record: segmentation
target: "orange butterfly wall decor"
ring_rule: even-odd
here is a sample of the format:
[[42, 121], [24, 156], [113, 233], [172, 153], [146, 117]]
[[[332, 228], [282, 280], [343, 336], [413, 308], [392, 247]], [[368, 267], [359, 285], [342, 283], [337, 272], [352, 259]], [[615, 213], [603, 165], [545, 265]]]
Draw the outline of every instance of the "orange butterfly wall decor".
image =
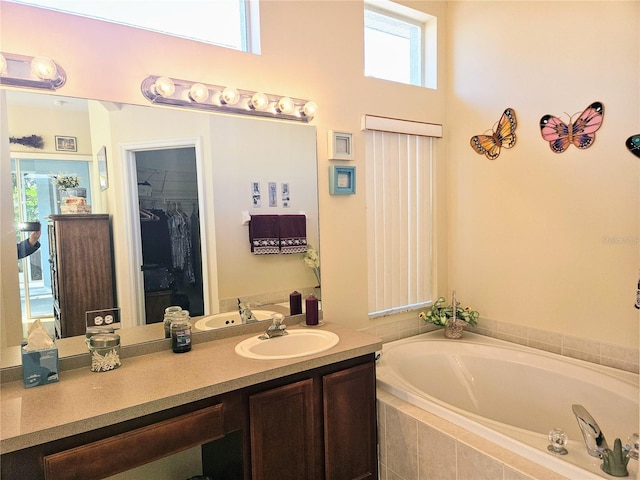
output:
[[488, 159], [493, 160], [499, 156], [501, 148], [511, 148], [516, 144], [516, 138], [515, 131], [517, 124], [515, 112], [512, 108], [507, 108], [503, 113], [499, 121], [495, 130], [491, 135], [485, 134], [473, 136], [470, 141], [471, 147], [480, 155], [484, 154]]
[[546, 115], [541, 118], [540, 123], [541, 134], [544, 140], [548, 141], [551, 149], [555, 153], [563, 153], [572, 144], [581, 149], [589, 148], [595, 140], [595, 133], [600, 127], [603, 121], [604, 111], [604, 105], [600, 102], [594, 102], [587, 107], [579, 116], [573, 124], [572, 121], [573, 116], [570, 116], [569, 123], [565, 123], [557, 117], [552, 115]]

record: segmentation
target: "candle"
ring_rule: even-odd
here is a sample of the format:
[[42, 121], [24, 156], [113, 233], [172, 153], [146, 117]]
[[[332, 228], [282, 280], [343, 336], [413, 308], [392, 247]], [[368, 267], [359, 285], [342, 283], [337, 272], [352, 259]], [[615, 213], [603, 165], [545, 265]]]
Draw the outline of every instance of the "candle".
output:
[[290, 294], [290, 315], [297, 315], [302, 313], [302, 297], [301, 293], [295, 291]]
[[306, 325], [318, 325], [318, 300], [313, 294], [306, 298]]

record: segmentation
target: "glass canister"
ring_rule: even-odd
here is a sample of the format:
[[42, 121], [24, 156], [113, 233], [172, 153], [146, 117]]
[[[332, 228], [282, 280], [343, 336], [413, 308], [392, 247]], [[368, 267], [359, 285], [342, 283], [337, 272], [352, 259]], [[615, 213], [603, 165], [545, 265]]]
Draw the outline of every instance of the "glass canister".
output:
[[171, 324], [170, 330], [171, 334], [171, 343], [173, 352], [178, 353], [183, 353], [191, 350], [191, 327], [189, 311], [183, 310], [176, 313]]
[[109, 334], [105, 333], [91, 336], [89, 340], [89, 349], [91, 356], [91, 371], [96, 372], [103, 372], [115, 369], [121, 365], [120, 354], [120, 336], [117, 334]]
[[104, 334], [113, 334], [115, 331], [114, 327], [110, 326], [89, 326], [86, 330], [85, 340], [88, 347], [90, 344], [90, 338], [95, 335]]
[[165, 309], [163, 321], [164, 324], [165, 338], [171, 338], [171, 333], [170, 329], [171, 323], [176, 313], [177, 313], [183, 310], [180, 306], [170, 306]]

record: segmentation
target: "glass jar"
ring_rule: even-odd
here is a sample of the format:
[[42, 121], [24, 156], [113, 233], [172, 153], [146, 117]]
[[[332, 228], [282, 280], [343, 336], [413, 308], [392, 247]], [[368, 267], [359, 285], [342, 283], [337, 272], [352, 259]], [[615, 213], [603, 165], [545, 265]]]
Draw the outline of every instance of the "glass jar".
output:
[[174, 315], [170, 328], [172, 349], [176, 353], [183, 353], [191, 350], [191, 327], [189, 311], [183, 310]]
[[177, 313], [183, 310], [180, 306], [170, 306], [165, 309], [164, 313], [163, 322], [164, 324], [165, 338], [171, 338], [170, 326], [173, 319], [176, 313]]
[[115, 331], [114, 327], [110, 326], [90, 326], [86, 328], [85, 340], [88, 347], [90, 344], [90, 338], [95, 335], [102, 334], [113, 334]]
[[121, 365], [120, 354], [120, 335], [104, 333], [91, 336], [89, 340], [89, 349], [91, 356], [91, 371], [96, 372], [103, 372], [115, 369]]

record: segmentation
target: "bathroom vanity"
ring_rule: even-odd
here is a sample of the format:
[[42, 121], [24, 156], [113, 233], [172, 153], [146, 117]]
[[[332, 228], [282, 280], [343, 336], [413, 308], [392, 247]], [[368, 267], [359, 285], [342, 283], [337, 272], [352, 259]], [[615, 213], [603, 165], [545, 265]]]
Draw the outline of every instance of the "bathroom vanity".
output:
[[375, 351], [381, 349], [380, 339], [327, 322], [324, 328], [337, 334], [341, 339], [336, 346], [320, 354], [281, 360], [258, 360], [241, 357], [234, 350], [236, 344], [256, 333], [199, 343], [188, 354], [176, 355], [169, 350], [124, 359], [122, 368], [106, 373], [91, 373], [88, 368], [63, 371], [59, 383], [25, 390], [21, 381], [2, 384], [1, 399], [1, 475], [3, 479], [82, 479], [103, 478], [194, 447], [201, 446], [203, 474], [218, 478], [271, 479], [329, 479], [377, 478], [375, 389]]

